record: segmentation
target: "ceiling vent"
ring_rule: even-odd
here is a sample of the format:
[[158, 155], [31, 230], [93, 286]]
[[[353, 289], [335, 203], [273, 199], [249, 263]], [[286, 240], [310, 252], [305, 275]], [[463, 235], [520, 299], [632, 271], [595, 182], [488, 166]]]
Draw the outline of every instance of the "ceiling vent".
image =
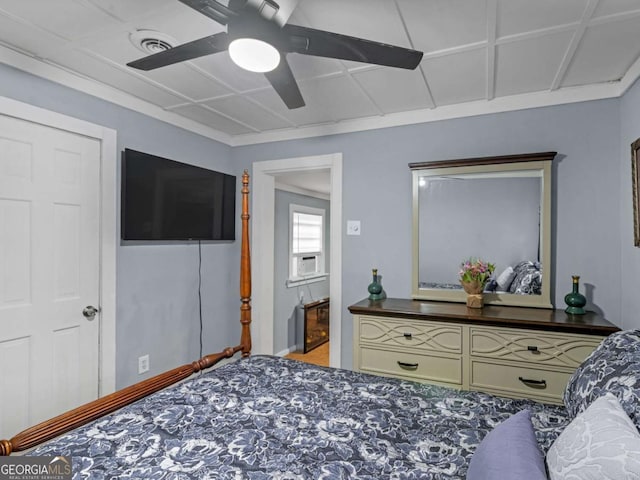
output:
[[152, 30], [138, 30], [132, 33], [131, 33], [129, 37], [132, 44], [141, 51], [147, 54], [153, 54], [171, 49], [175, 45], [179, 42], [168, 35]]

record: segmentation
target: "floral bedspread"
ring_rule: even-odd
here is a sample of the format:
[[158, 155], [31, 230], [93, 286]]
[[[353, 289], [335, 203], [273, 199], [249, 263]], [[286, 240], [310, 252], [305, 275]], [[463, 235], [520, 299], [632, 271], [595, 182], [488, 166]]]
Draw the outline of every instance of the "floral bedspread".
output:
[[259, 480], [268, 479], [389, 479], [464, 480], [469, 460], [479, 442], [494, 426], [522, 409], [529, 408], [541, 448], [546, 451], [568, 421], [564, 408], [529, 401], [505, 399], [475, 392], [460, 392], [440, 387], [368, 375], [345, 370], [323, 368], [277, 357], [254, 356], [224, 366], [146, 398], [36, 449], [30, 455], [69, 455], [73, 457], [74, 479], [239, 479]]

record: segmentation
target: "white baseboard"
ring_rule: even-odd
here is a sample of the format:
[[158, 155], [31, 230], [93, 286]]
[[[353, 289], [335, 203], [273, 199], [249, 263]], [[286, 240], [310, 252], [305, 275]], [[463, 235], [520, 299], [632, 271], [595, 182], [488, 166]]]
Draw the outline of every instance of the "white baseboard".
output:
[[277, 353], [275, 353], [275, 357], [276, 356], [282, 357], [298, 350], [298, 346], [297, 345], [293, 345]]

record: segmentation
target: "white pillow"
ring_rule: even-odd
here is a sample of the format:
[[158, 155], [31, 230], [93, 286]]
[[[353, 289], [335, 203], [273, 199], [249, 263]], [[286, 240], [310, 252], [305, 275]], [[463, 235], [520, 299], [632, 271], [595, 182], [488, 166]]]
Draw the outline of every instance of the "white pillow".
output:
[[546, 456], [550, 480], [640, 480], [640, 434], [613, 394], [609, 393], [594, 401], [584, 412], [580, 414], [569, 424], [552, 445]]

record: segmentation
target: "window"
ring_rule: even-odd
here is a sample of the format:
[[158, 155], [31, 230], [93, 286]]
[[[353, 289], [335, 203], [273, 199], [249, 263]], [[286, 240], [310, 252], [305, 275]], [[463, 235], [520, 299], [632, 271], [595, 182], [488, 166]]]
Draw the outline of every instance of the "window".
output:
[[290, 235], [289, 258], [289, 281], [298, 281], [321, 276], [325, 274], [324, 261], [324, 252], [325, 240], [324, 236], [325, 226], [325, 210], [321, 209], [292, 204], [290, 204]]

